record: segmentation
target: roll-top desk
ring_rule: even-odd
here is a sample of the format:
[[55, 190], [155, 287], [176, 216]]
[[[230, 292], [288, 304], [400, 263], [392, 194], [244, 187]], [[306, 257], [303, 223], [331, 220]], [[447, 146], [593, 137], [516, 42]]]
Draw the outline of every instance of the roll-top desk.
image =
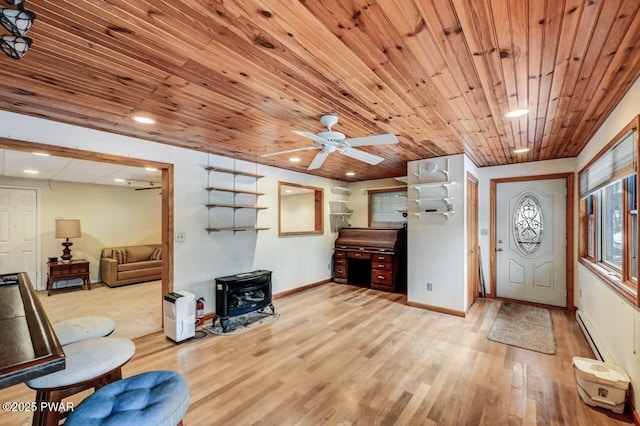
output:
[[342, 228], [335, 242], [334, 265], [334, 281], [338, 283], [346, 283], [364, 286], [369, 286], [374, 289], [392, 292], [402, 292], [406, 290], [406, 229], [352, 228]]

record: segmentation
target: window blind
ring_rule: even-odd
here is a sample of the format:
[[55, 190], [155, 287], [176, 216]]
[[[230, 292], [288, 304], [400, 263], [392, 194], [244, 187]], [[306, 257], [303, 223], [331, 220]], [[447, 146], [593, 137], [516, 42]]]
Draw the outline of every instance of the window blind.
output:
[[636, 146], [637, 130], [634, 129], [628, 134], [618, 143], [605, 152], [593, 163], [579, 175], [579, 183], [580, 199], [584, 198], [607, 185], [630, 175], [636, 173], [637, 153], [635, 148]]
[[371, 222], [372, 226], [385, 226], [385, 224], [393, 224], [406, 222], [406, 218], [402, 215], [402, 211], [407, 211], [407, 195], [406, 191], [394, 191], [392, 192], [382, 192], [370, 194], [371, 198]]

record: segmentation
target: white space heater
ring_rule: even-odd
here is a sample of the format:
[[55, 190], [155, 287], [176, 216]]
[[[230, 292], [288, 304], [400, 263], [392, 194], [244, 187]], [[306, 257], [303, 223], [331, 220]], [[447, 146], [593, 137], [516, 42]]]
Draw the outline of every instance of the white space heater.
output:
[[194, 337], [195, 333], [195, 321], [196, 303], [194, 294], [186, 291], [179, 291], [166, 294], [163, 301], [164, 321], [164, 330], [167, 337], [175, 342], [179, 342]]

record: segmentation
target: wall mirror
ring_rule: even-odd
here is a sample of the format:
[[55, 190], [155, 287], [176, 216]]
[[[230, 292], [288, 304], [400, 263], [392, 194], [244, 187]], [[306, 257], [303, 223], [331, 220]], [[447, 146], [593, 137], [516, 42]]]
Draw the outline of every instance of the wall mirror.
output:
[[279, 236], [286, 236], [312, 234], [323, 234], [323, 189], [321, 188], [285, 182], [279, 182], [278, 200], [279, 200], [278, 208], [279, 212], [278, 222]]

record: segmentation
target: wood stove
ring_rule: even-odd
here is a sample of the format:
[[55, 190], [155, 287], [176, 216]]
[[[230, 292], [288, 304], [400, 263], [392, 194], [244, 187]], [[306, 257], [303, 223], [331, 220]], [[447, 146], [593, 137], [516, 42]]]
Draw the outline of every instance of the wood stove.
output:
[[275, 315], [275, 309], [272, 303], [272, 294], [271, 271], [263, 270], [255, 270], [257, 271], [216, 278], [215, 282], [216, 310], [213, 322], [213, 326], [219, 319], [224, 333], [227, 327], [229, 318], [249, 313], [255, 311], [264, 311], [265, 308], [270, 308], [271, 314]]

